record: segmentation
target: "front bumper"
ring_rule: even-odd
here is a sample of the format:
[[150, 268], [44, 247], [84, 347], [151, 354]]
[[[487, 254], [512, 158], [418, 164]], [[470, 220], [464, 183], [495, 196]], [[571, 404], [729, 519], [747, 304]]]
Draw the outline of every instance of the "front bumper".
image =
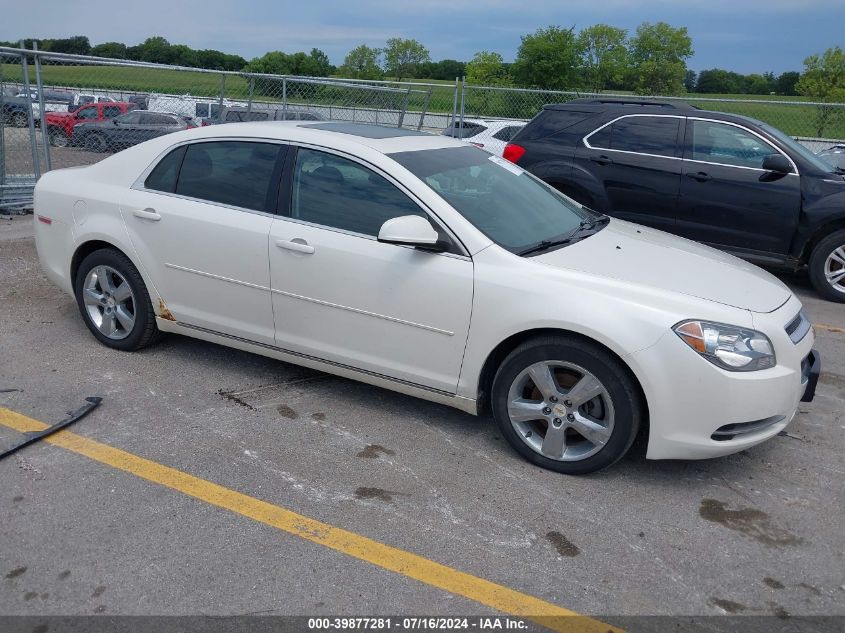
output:
[[731, 372], [720, 369], [699, 356], [670, 331], [654, 345], [631, 355], [629, 361], [641, 382], [649, 408], [649, 440], [647, 454], [648, 459], [702, 459], [731, 454], [760, 443], [776, 435], [790, 423], [796, 414], [800, 401], [812, 401], [821, 365], [819, 353], [812, 349], [814, 334], [811, 329], [798, 343], [791, 342], [783, 327], [800, 310], [800, 304], [794, 297], [782, 308], [755, 321], [755, 328], [767, 334], [775, 347], [777, 366], [754, 372]]

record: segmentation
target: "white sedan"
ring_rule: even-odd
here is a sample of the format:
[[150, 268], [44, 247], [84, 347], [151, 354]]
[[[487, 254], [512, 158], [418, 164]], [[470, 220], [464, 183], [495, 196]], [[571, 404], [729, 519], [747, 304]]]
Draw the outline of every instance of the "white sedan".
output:
[[820, 366], [812, 329], [797, 298], [778, 280], [754, 266], [696, 243], [588, 211], [506, 160], [445, 136], [352, 123], [235, 123], [178, 132], [137, 145], [89, 167], [50, 171], [36, 184], [36, 245], [47, 277], [75, 298], [87, 327], [103, 345], [134, 351], [153, 342], [161, 331], [183, 334], [355, 379], [478, 414], [490, 412], [509, 443], [532, 463], [565, 473], [580, 475], [619, 461], [641, 430], [648, 432], [647, 458], [704, 458], [734, 453], [774, 436], [792, 421], [800, 401], [812, 399]]
[[456, 121], [442, 132], [443, 135], [457, 138], [498, 156], [502, 156], [506, 146], [512, 139], [527, 123], [523, 121], [509, 120], [494, 120], [472, 119], [467, 118], [462, 121]]

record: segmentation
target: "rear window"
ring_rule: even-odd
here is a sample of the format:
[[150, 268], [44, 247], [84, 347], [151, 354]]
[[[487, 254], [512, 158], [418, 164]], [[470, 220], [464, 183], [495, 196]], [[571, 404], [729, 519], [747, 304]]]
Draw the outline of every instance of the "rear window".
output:
[[445, 129], [442, 134], [448, 136], [465, 139], [475, 136], [487, 130], [486, 126], [477, 123], [464, 121], [463, 123], [457, 121]]
[[177, 179], [178, 175], [187, 146], [182, 146], [172, 151], [162, 159], [148, 176], [144, 184], [145, 188], [168, 193], [174, 193], [176, 189]]
[[513, 137], [523, 126], [508, 126], [504, 128], [493, 134], [493, 138], [502, 141], [510, 141]]
[[565, 130], [595, 115], [595, 112], [568, 110], [543, 110], [523, 128], [519, 132], [519, 139], [528, 141], [540, 139]]
[[677, 137], [681, 119], [677, 117], [635, 116], [624, 117], [587, 136], [587, 142], [595, 149], [608, 149], [672, 157], [676, 155], [677, 149]]

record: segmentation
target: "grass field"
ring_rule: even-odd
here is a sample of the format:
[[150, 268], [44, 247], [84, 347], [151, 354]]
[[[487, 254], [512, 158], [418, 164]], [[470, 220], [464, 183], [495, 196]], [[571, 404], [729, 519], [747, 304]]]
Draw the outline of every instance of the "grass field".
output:
[[[71, 66], [50, 65], [42, 67], [44, 85], [88, 89], [98, 89], [129, 93], [140, 92], [219, 97], [223, 75], [211, 72], [183, 71], [148, 68], [99, 65], [83, 65]], [[804, 97], [784, 97], [769, 95], [714, 95], [689, 95], [688, 102], [701, 108], [750, 116], [771, 124], [794, 136], [845, 138], [845, 107], [838, 108], [820, 130], [818, 106], [757, 103], [752, 101], [803, 101]], [[486, 90], [467, 87], [466, 116], [510, 118], [530, 118], [546, 103], [561, 101], [562, 95], [552, 92], [527, 93]], [[369, 107], [401, 107], [402, 98], [386, 99], [384, 95], [369, 94], [364, 90], [331, 88], [289, 81], [287, 99], [292, 102], [333, 103], [339, 105]], [[451, 112], [454, 101], [454, 80], [419, 80], [424, 83], [441, 84], [443, 88], [433, 88], [428, 107], [429, 112]], [[247, 100], [250, 88], [248, 80], [238, 75], [225, 75], [224, 93], [227, 99]], [[271, 100], [281, 100], [281, 83], [277, 81], [260, 81], [256, 83], [255, 96]], [[20, 64], [0, 64], [0, 82], [19, 83], [23, 80]], [[408, 109], [421, 110], [427, 96], [415, 88], [408, 101]], [[35, 68], [29, 67], [30, 82], [35, 82]], [[730, 99], [734, 101], [708, 101], [704, 99]]]

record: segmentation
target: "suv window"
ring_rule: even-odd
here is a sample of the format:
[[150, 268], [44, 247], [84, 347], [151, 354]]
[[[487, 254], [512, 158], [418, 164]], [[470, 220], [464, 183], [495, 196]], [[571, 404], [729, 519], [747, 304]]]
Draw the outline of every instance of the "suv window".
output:
[[195, 198], [254, 210], [271, 212], [275, 210], [275, 200], [280, 175], [277, 171], [278, 158], [284, 146], [276, 144], [239, 141], [222, 141], [218, 142], [195, 143], [188, 146], [178, 177], [175, 193]]
[[588, 136], [587, 140], [593, 148], [607, 149], [674, 157], [677, 149], [677, 136], [681, 119], [676, 117], [638, 116], [624, 117]]
[[139, 124], [150, 125], [177, 125], [177, 121], [174, 117], [162, 114], [148, 113], [141, 113]]
[[763, 159], [769, 154], [779, 153], [774, 147], [759, 137], [741, 128], [731, 125], [711, 121], [691, 120], [692, 139], [691, 144], [691, 159], [740, 167], [762, 168]]
[[124, 124], [134, 124], [138, 123], [140, 116], [140, 111], [134, 111], [132, 112], [128, 112], [117, 117], [114, 120], [119, 123]]
[[176, 189], [177, 179], [179, 172], [187, 146], [182, 146], [172, 151], [160, 161], [148, 176], [144, 184], [144, 188], [170, 193], [174, 193]]
[[103, 106], [103, 118], [112, 118], [117, 116], [121, 114], [121, 108], [118, 106]]
[[225, 121], [230, 122], [260, 121], [264, 121], [269, 118], [269, 114], [266, 112], [258, 112], [236, 111], [230, 110], [226, 112]]
[[97, 119], [97, 108], [94, 106], [87, 107], [81, 108], [76, 111], [76, 119]]
[[308, 149], [299, 148], [293, 181], [293, 192], [290, 217], [317, 224], [376, 237], [383, 223], [392, 218], [408, 215], [425, 215], [417, 204], [387, 180], [369, 169], [355, 162], [330, 154]]

